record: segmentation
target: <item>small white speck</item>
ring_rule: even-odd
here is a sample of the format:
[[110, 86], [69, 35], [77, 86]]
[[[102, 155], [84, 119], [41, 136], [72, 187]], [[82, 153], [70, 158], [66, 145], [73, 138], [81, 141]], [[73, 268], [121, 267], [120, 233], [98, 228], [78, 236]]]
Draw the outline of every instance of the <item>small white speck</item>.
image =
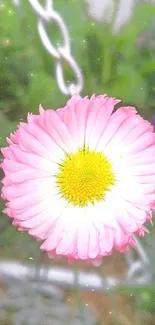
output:
[[33, 73], [31, 73], [31, 76], [33, 76]]
[[112, 313], [110, 310], [109, 314], [111, 315]]
[[83, 43], [86, 43], [86, 40], [83, 40]]
[[107, 290], [109, 290], [109, 287], [107, 287]]
[[10, 9], [9, 11], [10, 15], [12, 12]]
[[85, 304], [86, 308], [88, 305], [89, 304]]
[[7, 57], [5, 57], [5, 60], [7, 60]]
[[91, 25], [94, 26], [95, 26], [95, 23], [92, 22]]
[[133, 295], [134, 294], [130, 294], [131, 298]]
[[29, 260], [34, 260], [34, 258], [33, 257], [29, 257]]

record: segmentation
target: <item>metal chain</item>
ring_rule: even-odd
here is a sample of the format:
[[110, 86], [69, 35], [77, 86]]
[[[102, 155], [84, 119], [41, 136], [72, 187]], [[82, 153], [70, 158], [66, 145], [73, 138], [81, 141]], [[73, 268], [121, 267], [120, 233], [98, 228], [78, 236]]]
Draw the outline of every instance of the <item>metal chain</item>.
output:
[[[83, 76], [81, 71], [77, 63], [73, 57], [71, 53], [71, 48], [70, 39], [69, 35], [68, 30], [61, 16], [54, 10], [53, 5], [53, 0], [46, 0], [46, 6], [44, 9], [37, 0], [28, 0], [34, 10], [37, 14], [39, 16], [38, 21], [38, 32], [43, 45], [50, 54], [55, 58], [56, 62], [56, 78], [59, 88], [63, 94], [68, 95], [72, 95], [76, 93], [80, 93], [83, 87]], [[51, 22], [55, 22], [59, 29], [62, 36], [63, 42], [62, 46], [55, 47], [50, 40], [46, 30], [46, 25]], [[75, 84], [69, 84], [68, 86], [64, 79], [63, 60], [67, 62], [74, 74], [76, 80]]]
[[[84, 82], [82, 72], [79, 66], [76, 61], [72, 55], [71, 50], [70, 38], [68, 30], [66, 26], [62, 17], [54, 9], [52, 0], [46, 0], [46, 6], [44, 7], [40, 4], [38, 0], [28, 0], [31, 6], [37, 15], [38, 17], [38, 22], [37, 27], [38, 33], [42, 43], [46, 49], [50, 54], [50, 55], [54, 57], [56, 61], [55, 66], [56, 64], [56, 78], [58, 86], [62, 93], [66, 95], [72, 95], [76, 93], [78, 94], [82, 91]], [[53, 21], [58, 27], [62, 37], [63, 43], [61, 47], [58, 42], [56, 47], [54, 46], [47, 33], [46, 29], [47, 25]], [[72, 71], [74, 75], [75, 79], [75, 83], [69, 83], [65, 80], [64, 75], [63, 62], [65, 61]], [[13, 0], [13, 3], [18, 7], [20, 4], [20, 0]]]
[[153, 276], [151, 268], [150, 261], [144, 248], [140, 241], [136, 236], [137, 235], [133, 235], [134, 239], [136, 243], [136, 250], [137, 256], [135, 256], [134, 251], [130, 249], [125, 255], [127, 264], [128, 265], [128, 269], [126, 278], [127, 282], [133, 283], [131, 282], [136, 282], [140, 284], [144, 284], [151, 283]]

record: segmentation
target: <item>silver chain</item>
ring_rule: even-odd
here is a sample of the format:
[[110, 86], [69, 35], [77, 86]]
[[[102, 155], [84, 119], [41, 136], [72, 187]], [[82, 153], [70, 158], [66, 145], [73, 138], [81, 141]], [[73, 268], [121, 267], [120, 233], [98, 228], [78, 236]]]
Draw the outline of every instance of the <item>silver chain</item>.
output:
[[[71, 50], [71, 39], [67, 28], [63, 19], [58, 12], [55, 11], [53, 5], [53, 0], [46, 0], [46, 4], [44, 8], [41, 4], [40, 4], [38, 0], [28, 0], [31, 6], [37, 15], [38, 17], [37, 30], [42, 43], [51, 56], [53, 56], [56, 62], [55, 61], [56, 78], [58, 86], [60, 90], [63, 94], [71, 96], [76, 93], [79, 94], [82, 90], [84, 81], [82, 72], [79, 66], [76, 61], [72, 55]], [[54, 46], [47, 33], [46, 29], [47, 25], [53, 22], [58, 26], [58, 27], [62, 37], [62, 46], [58, 42], [56, 47]], [[63, 63], [65, 61], [72, 71], [75, 78], [75, 83], [69, 83], [65, 80], [64, 76]], [[19, 6], [20, 2], [19, 0], [12, 0], [15, 5]]]
[[[62, 17], [54, 9], [52, 0], [46, 0], [46, 6], [44, 9], [37, 0], [28, 0], [34, 10], [38, 16], [38, 32], [43, 45], [50, 54], [55, 58], [56, 62], [56, 78], [59, 88], [63, 94], [68, 95], [72, 95], [75, 93], [80, 93], [83, 87], [83, 76], [81, 71], [77, 63], [71, 53], [71, 49], [70, 38], [67, 28]], [[57, 48], [53, 45], [46, 31], [46, 26], [51, 22], [56, 23], [59, 29], [62, 36], [63, 41], [63, 45], [61, 46], [58, 44]], [[75, 84], [69, 84], [69, 86], [65, 80], [64, 81], [63, 61], [67, 62], [74, 74], [76, 80]]]

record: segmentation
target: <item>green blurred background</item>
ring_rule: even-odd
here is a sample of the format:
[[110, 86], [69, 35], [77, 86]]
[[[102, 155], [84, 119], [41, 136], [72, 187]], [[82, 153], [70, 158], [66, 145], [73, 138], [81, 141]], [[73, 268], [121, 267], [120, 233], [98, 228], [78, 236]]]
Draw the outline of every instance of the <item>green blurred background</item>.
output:
[[[130, 21], [115, 33], [113, 33], [113, 18], [112, 23], [96, 22], [87, 14], [87, 7], [83, 0], [57, 0], [54, 7], [62, 16], [69, 27], [73, 55], [77, 61], [84, 74], [84, 88], [81, 95], [101, 94], [105, 93], [110, 96], [114, 96], [121, 99], [124, 105], [135, 105], [142, 116], [150, 120], [155, 111], [155, 6], [141, 1], [134, 8]], [[51, 108], [55, 109], [64, 105], [68, 98], [61, 94], [55, 79], [55, 60], [47, 53], [40, 40], [37, 30], [37, 18], [27, 0], [23, 0], [18, 11], [11, 1], [0, 1], [0, 146], [5, 145], [5, 137], [15, 130], [17, 124], [26, 118], [28, 112], [37, 113], [40, 102], [44, 108]], [[15, 227], [11, 227], [11, 222], [2, 214], [0, 222], [0, 258], [20, 258], [28, 261], [30, 257], [40, 262], [42, 258], [39, 249], [39, 245], [27, 235], [16, 231]], [[147, 288], [139, 291], [133, 290], [135, 295], [140, 294], [136, 307], [152, 315], [155, 313], [155, 289]], [[150, 257], [153, 274], [155, 269], [155, 226], [142, 242]], [[56, 24], [50, 24], [47, 28], [49, 36], [54, 44], [61, 43], [61, 36]], [[64, 63], [65, 80], [72, 81], [73, 77], [68, 64]], [[155, 324], [155, 318], [150, 317], [147, 325]], [[132, 324], [125, 323], [104, 323], [107, 324]], [[0, 207], [3, 208], [5, 203], [1, 202]]]
[[[135, 105], [145, 117], [150, 117], [154, 109], [155, 85], [155, 61], [154, 57], [155, 49], [155, 26], [153, 22], [155, 13], [155, 6], [150, 4], [139, 2], [133, 11], [129, 24], [125, 25], [115, 34], [112, 31], [113, 24], [98, 23], [90, 19], [87, 14], [87, 8], [83, 0], [56, 0], [55, 7], [62, 16], [69, 27], [72, 49], [73, 54], [81, 68], [83, 72], [85, 80], [83, 95], [101, 94], [106, 93], [107, 95], [119, 97], [126, 104]], [[60, 92], [57, 86], [55, 78], [55, 61], [46, 51], [43, 46], [38, 35], [37, 28], [37, 17], [33, 11], [27, 0], [21, 2], [20, 8], [17, 12], [10, 1], [0, 1], [0, 90], [1, 134], [5, 136], [11, 130], [19, 119], [25, 118], [28, 111], [37, 113], [39, 102], [46, 108], [56, 108], [65, 104], [66, 99]], [[55, 45], [59, 42], [61, 45], [61, 36], [56, 24], [48, 24], [49, 37]], [[71, 80], [72, 76], [66, 62], [64, 66], [66, 81]]]

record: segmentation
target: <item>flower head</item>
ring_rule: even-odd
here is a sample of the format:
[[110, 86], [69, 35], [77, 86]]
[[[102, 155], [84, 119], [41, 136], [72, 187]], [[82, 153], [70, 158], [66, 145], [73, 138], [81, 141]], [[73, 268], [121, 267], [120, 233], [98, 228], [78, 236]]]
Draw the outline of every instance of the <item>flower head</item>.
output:
[[134, 10], [135, 4], [135, 0], [125, 0], [127, 1], [121, 0], [117, 1], [117, 7], [115, 1], [116, 0], [85, 0], [85, 1], [88, 5], [88, 12], [91, 17], [95, 20], [101, 22], [108, 23], [112, 23], [113, 21], [113, 32], [115, 33], [119, 31], [121, 27], [122, 27], [130, 22]]
[[16, 132], [7, 139], [9, 146], [2, 149], [4, 159], [1, 165], [5, 174], [3, 180], [2, 197], [7, 200], [5, 212], [9, 217], [13, 218], [13, 223], [20, 230], [27, 230], [30, 235], [43, 242], [41, 249], [47, 251], [50, 257], [58, 255], [67, 256], [69, 260], [91, 260], [94, 264], [98, 264], [103, 256], [110, 255], [114, 249], [123, 252], [127, 250], [129, 246], [136, 246], [133, 237], [134, 233], [143, 236], [146, 230], [144, 224], [146, 220], [151, 220], [153, 207], [155, 203], [155, 136], [151, 124], [138, 115], [134, 107], [121, 107], [113, 112], [115, 105], [121, 101], [104, 96], [93, 96], [89, 99], [75, 95], [67, 102], [66, 106], [56, 111], [49, 109], [45, 111], [40, 106], [40, 115], [29, 114], [27, 123], [20, 123]]

